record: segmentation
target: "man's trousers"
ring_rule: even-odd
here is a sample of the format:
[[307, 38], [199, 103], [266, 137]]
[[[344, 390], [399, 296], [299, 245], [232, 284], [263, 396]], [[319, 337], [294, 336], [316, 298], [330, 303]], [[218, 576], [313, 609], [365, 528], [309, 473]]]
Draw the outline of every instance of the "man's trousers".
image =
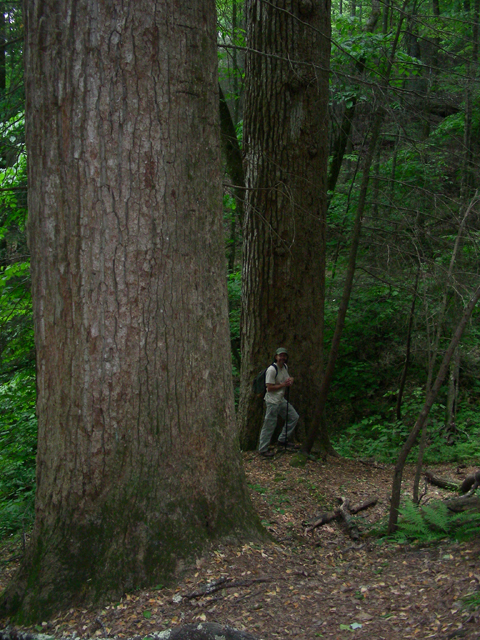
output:
[[[288, 439], [294, 430], [299, 418], [299, 416], [293, 406], [284, 399], [279, 403], [274, 403], [266, 402], [266, 412], [264, 421], [260, 436], [258, 451], [262, 453], [268, 450], [269, 444], [277, 425], [277, 419], [279, 415], [285, 420], [287, 417], [287, 433], [285, 433], [285, 424], [278, 439], [279, 444], [285, 444], [286, 439]], [[288, 417], [287, 414], [287, 405], [288, 407]]]

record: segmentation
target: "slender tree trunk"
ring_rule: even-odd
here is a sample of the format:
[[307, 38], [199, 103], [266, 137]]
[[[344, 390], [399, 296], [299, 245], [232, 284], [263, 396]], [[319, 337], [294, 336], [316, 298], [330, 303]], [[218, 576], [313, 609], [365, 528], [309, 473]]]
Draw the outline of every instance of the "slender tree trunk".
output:
[[373, 175], [372, 192], [372, 212], [373, 216], [378, 217], [379, 211], [379, 207], [378, 207], [380, 196], [380, 170], [381, 148], [378, 143], [374, 162], [373, 169], [374, 177]]
[[223, 154], [226, 165], [226, 169], [231, 181], [236, 205], [236, 211], [231, 220], [230, 246], [228, 254], [228, 271], [233, 273], [236, 263], [237, 235], [237, 226], [243, 222], [243, 218], [245, 191], [245, 184], [242, 154], [237, 137], [234, 123], [226, 100], [220, 84], [219, 83], [221, 137]]
[[[372, 163], [383, 119], [383, 111], [376, 114], [369, 148], [365, 161], [364, 170], [353, 231], [344, 287], [342, 297], [337, 316], [335, 328], [324, 377], [318, 394], [317, 411], [321, 414], [325, 409], [330, 386], [332, 381], [344, 326], [353, 284], [356, 265], [356, 258], [360, 241], [362, 223], [368, 188], [370, 170]], [[308, 454], [311, 450], [318, 435], [316, 422], [308, 433], [304, 448]]]
[[427, 395], [424, 405], [415, 425], [402, 448], [395, 467], [392, 488], [388, 529], [388, 533], [392, 533], [397, 529], [398, 513], [400, 503], [401, 487], [403, 471], [407, 457], [415, 441], [422, 426], [426, 420], [447, 372], [451, 358], [461, 339], [463, 332], [480, 297], [480, 286], [475, 292], [472, 298], [466, 308], [448, 348], [446, 351], [435, 381], [431, 389]]
[[322, 373], [326, 190], [328, 77], [330, 42], [330, 2], [314, 1], [300, 3], [293, 0], [249, 0], [246, 5], [247, 17], [247, 52], [244, 130], [247, 196], [245, 211], [242, 319], [241, 325], [242, 363], [238, 421], [242, 447], [250, 449], [256, 446], [263, 417], [263, 404], [251, 392], [251, 381], [257, 372], [271, 362], [276, 347], [286, 346], [290, 354], [290, 369], [295, 379], [290, 398], [308, 428], [315, 416], [315, 401]]
[[[234, 48], [232, 53], [233, 73], [233, 83], [234, 105], [234, 119], [235, 125], [238, 124], [240, 117], [240, 106], [239, 83], [239, 76], [238, 53], [236, 48]], [[238, 16], [237, 5], [240, 0], [233, 0], [232, 7], [232, 40], [234, 44], [236, 43], [238, 26]]]
[[397, 165], [398, 151], [401, 147], [401, 131], [400, 127], [397, 127], [397, 133], [395, 139], [395, 143], [392, 161], [391, 171], [389, 185], [389, 189], [390, 201], [393, 203], [395, 199], [396, 173]]
[[389, 13], [391, 10], [391, 0], [384, 0], [383, 5], [382, 28], [382, 32], [383, 34], [387, 34], [389, 30]]
[[407, 377], [408, 369], [410, 360], [411, 344], [411, 338], [417, 294], [420, 271], [420, 264], [416, 275], [411, 308], [409, 318], [408, 328], [407, 332], [406, 353], [405, 361], [400, 382], [396, 406], [396, 417], [399, 422], [402, 418], [401, 413], [402, 400]]
[[[322, 415], [325, 409], [327, 399], [334, 372], [352, 289], [356, 265], [356, 259], [360, 240], [362, 223], [364, 214], [370, 176], [370, 171], [375, 154], [385, 113], [381, 107], [374, 116], [372, 131], [363, 169], [363, 174], [352, 237], [344, 287], [336, 321], [334, 333], [325, 372], [318, 395], [316, 406], [317, 415]], [[385, 75], [385, 83], [388, 84], [399, 39], [404, 14], [402, 10]], [[309, 432], [303, 448], [308, 454], [311, 450], [318, 435], [318, 429], [319, 421], [315, 419]]]
[[[328, 197], [327, 202], [329, 203], [336, 186], [340, 172], [348, 142], [350, 138], [352, 126], [355, 117], [357, 101], [357, 94], [353, 93], [349, 100], [349, 104], [345, 106], [338, 135], [334, 143], [333, 148], [332, 158], [328, 175], [327, 185]], [[364, 31], [371, 33], [375, 31], [380, 15], [380, 4], [378, 0], [373, 0], [371, 14], [365, 26]], [[360, 76], [365, 70], [365, 58], [363, 57], [356, 63], [356, 70]]]
[[0, 97], [3, 97], [6, 87], [6, 51], [5, 44], [6, 40], [5, 25], [5, 16], [4, 9], [2, 6], [2, 10], [0, 13]]
[[332, 159], [330, 165], [327, 184], [328, 198], [329, 203], [336, 186], [342, 165], [348, 141], [350, 136], [353, 120], [355, 115], [357, 99], [357, 94], [351, 96], [349, 107], [345, 106], [339, 132], [333, 146]]
[[465, 104], [463, 145], [464, 149], [463, 157], [461, 181], [461, 198], [465, 203], [469, 199], [474, 186], [475, 176], [474, 174], [475, 168], [473, 148], [473, 116], [475, 97], [475, 86], [478, 73], [477, 67], [478, 63], [479, 18], [480, 0], [476, 0], [473, 9], [472, 48], [472, 53], [471, 60], [467, 60], [466, 69]]
[[451, 363], [450, 366], [447, 401], [446, 406], [446, 412], [445, 425], [447, 433], [450, 437], [450, 434], [454, 435], [456, 431], [456, 418], [459, 387], [459, 376], [461, 356], [460, 352], [460, 348], [457, 348]]
[[480, 11], [480, 0], [475, 0], [474, 5], [473, 11], [473, 15], [472, 52], [472, 60], [474, 63], [478, 63], [479, 45], [479, 33]]
[[234, 123], [226, 100], [220, 85], [219, 84], [221, 139], [227, 171], [233, 186], [238, 213], [241, 221], [243, 220], [243, 206], [245, 194], [245, 179], [244, 175], [242, 154], [237, 137]]
[[472, 140], [472, 85], [472, 77], [471, 79], [472, 68], [471, 64], [467, 62], [466, 69], [466, 74], [467, 78], [465, 90], [465, 102], [464, 125], [463, 147], [464, 149], [462, 166], [461, 185], [461, 199], [464, 201], [468, 200], [474, 183], [474, 177], [473, 173], [474, 169], [473, 163]]
[[[451, 257], [447, 274], [445, 287], [441, 305], [437, 320], [437, 330], [434, 344], [429, 362], [429, 368], [426, 386], [426, 397], [429, 395], [433, 378], [433, 374], [437, 359], [443, 328], [444, 321], [447, 309], [448, 295], [452, 287], [453, 270], [459, 251], [467, 219], [478, 200], [478, 192], [474, 197], [467, 207], [460, 224]], [[428, 422], [426, 419], [422, 425], [422, 432], [417, 461], [416, 471], [413, 488], [413, 501], [418, 504], [419, 498], [419, 485], [423, 463], [423, 459], [427, 440], [427, 428]]]
[[2, 600], [2, 612], [20, 609], [19, 620], [42, 620], [61, 607], [116, 597], [128, 590], [171, 580], [178, 563], [220, 535], [258, 530], [247, 495], [233, 424], [234, 414], [230, 361], [221, 208], [215, 5], [213, 0], [162, 1], [30, 0], [25, 5], [26, 38], [27, 145], [29, 154], [29, 229], [37, 354], [39, 436], [38, 440], [36, 518], [30, 546], [22, 568]]

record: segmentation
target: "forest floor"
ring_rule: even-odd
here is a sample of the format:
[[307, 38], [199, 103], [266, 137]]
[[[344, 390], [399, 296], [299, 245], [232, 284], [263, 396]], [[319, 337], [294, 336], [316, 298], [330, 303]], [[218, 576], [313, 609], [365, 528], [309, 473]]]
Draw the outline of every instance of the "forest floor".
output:
[[[175, 588], [161, 588], [132, 593], [102, 609], [73, 609], [30, 630], [59, 638], [77, 637], [90, 638], [141, 638], [182, 624], [212, 621], [248, 631], [259, 639], [295, 638], [299, 640], [312, 640], [316, 638], [390, 640], [440, 638], [480, 638], [480, 610], [468, 611], [462, 599], [480, 589], [480, 536], [467, 543], [444, 542], [422, 547], [381, 542], [369, 534], [355, 543], [335, 520], [305, 535], [305, 522], [313, 522], [319, 514], [336, 506], [337, 497], [344, 496], [356, 505], [376, 495], [378, 503], [355, 518], [360, 529], [366, 531], [387, 517], [392, 477], [392, 467], [329, 457], [326, 462], [309, 461], [303, 469], [290, 466], [291, 453], [278, 453], [273, 460], [266, 460], [252, 452], [244, 455], [246, 473], [254, 505], [273, 539], [263, 543], [217, 544], [190, 566], [182, 567]], [[459, 482], [476, 468], [441, 465], [430, 469], [436, 474]], [[1, 555], [0, 591], [4, 587], [18, 560], [7, 562], [13, 549], [5, 546]], [[429, 485], [426, 498], [447, 497], [448, 492]], [[413, 469], [406, 469], [403, 488], [411, 492]]]

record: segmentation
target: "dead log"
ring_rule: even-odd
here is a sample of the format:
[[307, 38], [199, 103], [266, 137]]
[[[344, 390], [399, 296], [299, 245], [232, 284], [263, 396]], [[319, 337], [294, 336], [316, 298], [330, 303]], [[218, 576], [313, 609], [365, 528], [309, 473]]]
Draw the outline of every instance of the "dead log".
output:
[[350, 508], [350, 512], [353, 514], [359, 513], [359, 512], [371, 507], [375, 506], [378, 500], [378, 498], [374, 497], [375, 498], [370, 498], [363, 502]]
[[375, 506], [377, 502], [378, 498], [371, 498], [362, 503], [349, 508], [348, 500], [341, 498], [342, 504], [338, 508], [331, 512], [326, 512], [320, 515], [320, 517], [312, 524], [306, 527], [305, 534], [308, 534], [316, 528], [336, 519], [341, 519], [345, 521], [345, 517], [347, 508], [350, 514], [355, 514], [370, 507]]
[[344, 528], [352, 539], [355, 541], [358, 541], [360, 536], [358, 528], [353, 522], [350, 515], [349, 510], [349, 501], [343, 497], [339, 499], [341, 500], [341, 504], [339, 508], [340, 514], [339, 513], [340, 521]]
[[456, 513], [466, 511], [480, 511], [480, 497], [474, 495], [475, 490], [480, 486], [480, 470], [468, 476], [467, 476], [460, 485], [450, 480], [438, 477], [428, 471], [424, 474], [425, 478], [429, 483], [444, 489], [460, 492], [467, 495], [455, 498], [447, 498], [444, 502], [449, 510]]
[[464, 496], [457, 498], [452, 498], [444, 501], [448, 509], [456, 513], [466, 511], [480, 511], [480, 497], [473, 495]]
[[459, 491], [461, 486], [457, 483], [451, 480], [435, 476], [432, 472], [426, 471], [424, 474], [425, 479], [431, 484], [438, 487], [452, 491]]
[[447, 490], [459, 492], [464, 494], [471, 490], [474, 491], [480, 486], [480, 470], [466, 477], [461, 484], [459, 484], [451, 480], [435, 476], [432, 472], [428, 471], [424, 472], [424, 476], [429, 483], [433, 485]]
[[466, 493], [471, 490], [473, 491], [477, 489], [480, 485], [480, 470], [470, 475], [465, 478], [460, 487], [460, 491], [463, 493]]

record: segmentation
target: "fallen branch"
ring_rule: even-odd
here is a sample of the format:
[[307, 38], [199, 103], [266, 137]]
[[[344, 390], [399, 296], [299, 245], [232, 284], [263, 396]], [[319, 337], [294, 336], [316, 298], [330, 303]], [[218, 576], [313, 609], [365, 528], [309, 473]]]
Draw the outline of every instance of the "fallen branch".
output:
[[340, 514], [340, 520], [349, 535], [354, 541], [358, 541], [359, 537], [359, 532], [358, 528], [352, 521], [351, 516], [349, 512], [349, 501], [343, 497], [339, 500], [341, 500], [341, 504], [339, 508]]
[[466, 477], [461, 486], [459, 490], [463, 493], [466, 493], [470, 491], [475, 491], [480, 485], [480, 470]]
[[222, 578], [208, 584], [203, 588], [189, 594], [182, 596], [187, 599], [200, 598], [215, 592], [224, 588], [231, 588], [247, 586], [257, 583], [270, 582], [272, 578], [268, 578], [255, 578], [230, 582], [228, 578]]
[[480, 486], [480, 470], [466, 477], [461, 484], [460, 484], [448, 479], [438, 477], [429, 471], [425, 471], [424, 475], [427, 481], [431, 484], [447, 490], [459, 492], [465, 494], [470, 491], [473, 492]]
[[344, 519], [346, 508], [350, 514], [355, 514], [370, 507], [375, 506], [377, 502], [378, 498], [371, 498], [364, 502], [350, 508], [347, 501], [342, 497], [342, 503], [340, 507], [331, 512], [325, 512], [312, 524], [305, 529], [305, 534], [309, 533], [316, 528], [339, 518]]
[[359, 504], [349, 509], [352, 514], [355, 514], [368, 508], [375, 506], [378, 500], [378, 498], [374, 497], [375, 498], [370, 498], [362, 503]]
[[431, 484], [438, 487], [452, 491], [460, 491], [460, 485], [451, 480], [435, 476], [432, 472], [426, 471], [424, 474], [425, 479]]
[[480, 498], [474, 494], [476, 490], [480, 485], [480, 470], [468, 476], [467, 476], [461, 484], [456, 483], [448, 479], [438, 477], [428, 471], [424, 473], [426, 481], [441, 488], [466, 494], [462, 496], [444, 499], [444, 503], [450, 511], [457, 513], [469, 510], [472, 511], [480, 511]]

